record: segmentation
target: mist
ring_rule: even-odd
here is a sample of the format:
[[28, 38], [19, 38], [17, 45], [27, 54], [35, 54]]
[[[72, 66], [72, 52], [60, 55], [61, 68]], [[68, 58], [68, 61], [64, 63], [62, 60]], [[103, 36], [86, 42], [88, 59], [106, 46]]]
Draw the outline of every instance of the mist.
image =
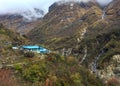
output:
[[44, 10], [46, 13], [47, 11], [49, 6], [56, 1], [58, 0], [0, 0], [0, 14], [11, 13], [19, 12], [23, 11], [21, 12], [28, 10], [33, 10], [33, 8], [38, 8]]
[[114, 0], [97, 0], [97, 1], [100, 5], [104, 6], [108, 4]]
[[[23, 16], [27, 18], [34, 17], [32, 16], [37, 17], [43, 17], [48, 11], [49, 6], [55, 2], [61, 1], [64, 2], [73, 1], [78, 2], [82, 2], [80, 1], [87, 2], [92, 0], [0, 0], [0, 14], [2, 15], [3, 14], [7, 14], [7, 13], [11, 14], [16, 13], [22, 13]], [[96, 0], [100, 5], [104, 6], [111, 2], [113, 0]], [[40, 14], [40, 15], [35, 12], [34, 8], [37, 8], [44, 11], [44, 14]], [[29, 11], [29, 14], [31, 11], [31, 15], [30, 16], [26, 16], [24, 13], [25, 11]]]

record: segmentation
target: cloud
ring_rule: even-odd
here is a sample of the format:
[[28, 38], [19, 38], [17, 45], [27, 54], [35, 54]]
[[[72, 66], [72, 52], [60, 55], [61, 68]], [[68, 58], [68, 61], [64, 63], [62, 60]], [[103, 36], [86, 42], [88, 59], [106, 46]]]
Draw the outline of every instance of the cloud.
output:
[[[99, 4], [103, 6], [107, 5], [108, 4], [112, 1], [114, 0], [96, 0]], [[82, 2], [95, 1], [95, 0], [61, 0], [59, 1], [67, 2], [72, 1], [79, 2], [83, 1]]]
[[50, 0], [0, 0], [0, 15], [6, 14], [10, 13], [8, 14], [12, 14], [16, 13], [20, 14], [25, 17], [25, 18], [29, 20], [39, 18], [43, 16], [44, 15], [40, 15], [38, 14], [40, 13], [36, 14], [36, 10], [33, 8], [37, 8], [40, 9], [44, 11], [44, 13], [47, 13], [48, 11], [48, 7], [53, 3], [58, 0], [52, 0], [54, 1]]
[[[31, 11], [33, 14], [34, 15], [35, 15], [34, 12], [34, 8], [38, 8], [44, 10], [45, 13], [49, 12], [48, 11], [49, 6], [55, 2], [56, 1], [64, 1], [62, 2], [66, 1], [64, 2], [69, 1], [77, 1], [81, 2], [79, 1], [87, 2], [91, 0], [0, 0], [0, 14], [13, 13], [17, 13], [15, 12], [19, 13], [23, 12], [27, 10]], [[105, 5], [112, 1], [113, 0], [97, 0], [100, 4], [101, 5]]]
[[[1, 13], [14, 12], [20, 10], [32, 9], [34, 7], [35, 8], [39, 8], [45, 10], [46, 13], [47, 11], [49, 6], [56, 1], [82, 1], [86, 2], [91, 0], [0, 0], [0, 15]], [[101, 5], [105, 5], [112, 1], [113, 0], [97, 0]]]
[[110, 2], [114, 0], [97, 0], [97, 2], [101, 5], [106, 5], [110, 3]]
[[10, 12], [21, 11], [30, 9], [37, 8], [42, 9], [46, 11], [47, 11], [48, 6], [54, 2], [52, 1], [51, 3], [50, 0], [44, 1], [46, 0], [0, 0], [0, 13], [5, 13], [9, 12], [12, 13]]

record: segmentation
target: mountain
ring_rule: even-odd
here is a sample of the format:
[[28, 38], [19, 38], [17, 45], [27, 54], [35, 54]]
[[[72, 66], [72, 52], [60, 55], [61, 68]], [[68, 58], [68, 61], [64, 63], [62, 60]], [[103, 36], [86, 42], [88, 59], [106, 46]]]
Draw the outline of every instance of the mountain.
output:
[[1, 68], [1, 64], [4, 63], [2, 64], [11, 63], [11, 61], [15, 60], [13, 59], [18, 59], [18, 56], [22, 55], [21, 54], [16, 52], [16, 54], [13, 50], [12, 47], [17, 46], [19, 46], [27, 43], [28, 40], [16, 33], [10, 30], [5, 28], [2, 23], [1, 25], [0, 23], [0, 70]]
[[[30, 37], [34, 37], [34, 41], [37, 41], [41, 43], [43, 42], [41, 41], [46, 42], [47, 40], [51, 41], [55, 39], [56, 38], [62, 39], [63, 36], [64, 38], [68, 36], [69, 37], [75, 34], [73, 33], [76, 32], [77, 29], [78, 31], [78, 28], [73, 28], [70, 26], [76, 26], [72, 24], [77, 24], [79, 20], [80, 23], [83, 19], [81, 18], [88, 12], [95, 10], [98, 15], [102, 15], [102, 12], [100, 8], [98, 6], [97, 8], [97, 3], [89, 2], [90, 3], [86, 3], [80, 2], [82, 3], [70, 2], [72, 3], [68, 2], [69, 3], [58, 5], [60, 4], [54, 3], [51, 7], [50, 5], [49, 12], [49, 13], [45, 15], [42, 22], [38, 28], [31, 31], [30, 36]], [[94, 9], [98, 9], [97, 11]], [[38, 38], [39, 40], [39, 41], [37, 40]], [[93, 13], [94, 15], [94, 12]]]
[[115, 21], [120, 22], [120, 9], [119, 11], [120, 7], [119, 9], [120, 1], [119, 0], [115, 0], [111, 3], [110, 3], [106, 9], [106, 12], [107, 18], [113, 21]]
[[46, 46], [55, 51], [59, 51], [62, 55], [66, 56], [73, 55], [79, 59], [80, 66], [81, 65], [82, 65], [86, 67], [103, 79], [107, 79], [108, 81], [111, 77], [115, 77], [118, 81], [120, 78], [119, 76], [120, 70], [119, 71], [120, 65], [120, 59], [119, 61], [120, 55], [120, 24], [119, 26], [120, 20], [120, 9], [119, 4], [120, 6], [120, 0], [113, 0], [110, 4], [104, 7], [99, 6], [97, 2], [91, 2], [91, 1], [87, 3], [81, 2], [80, 3], [72, 2], [60, 4], [56, 3], [50, 6], [48, 14], [45, 15], [42, 21], [38, 27], [32, 30], [28, 33], [28, 38], [34, 42], [40, 44], [42, 44]]
[[26, 21], [31, 22], [29, 21], [34, 21], [43, 17], [44, 15], [44, 11], [40, 9], [36, 8], [34, 8], [29, 10], [21, 12], [20, 11], [20, 15], [22, 15], [24, 17]]
[[[43, 86], [102, 86], [120, 86], [120, 6], [120, 0], [114, 0], [106, 6], [101, 6], [95, 1], [97, 0], [92, 0], [88, 2], [75, 2], [71, 0], [71, 2], [56, 2], [52, 4], [49, 8], [49, 12], [43, 17], [41, 16], [44, 14], [42, 10], [35, 8], [34, 9], [22, 12], [9, 14], [5, 14], [0, 16], [0, 77], [0, 81], [2, 86]], [[50, 50], [52, 52], [44, 54], [40, 54], [26, 50], [24, 51], [20, 48], [25, 45], [34, 45], [32, 44], [43, 46]], [[30, 42], [29, 40], [25, 38], [29, 38]]]
[[27, 34], [30, 30], [35, 28], [38, 24], [39, 23], [41, 22], [41, 18], [43, 17], [44, 13], [43, 11], [37, 8], [32, 9], [34, 10], [29, 10], [21, 12], [12, 13], [4, 14], [0, 15], [0, 23], [4, 24], [4, 25], [6, 28], [11, 29], [16, 32], [21, 33], [23, 36], [23, 34]]
[[[66, 58], [60, 55], [55, 53], [41, 54], [34, 53], [28, 52], [24, 52], [20, 49], [13, 49], [13, 47], [19, 47], [27, 44], [28, 46], [27, 39], [16, 33], [11, 31], [12, 30], [7, 29], [2, 25], [4, 24], [0, 24], [0, 77], [0, 85], [3, 86], [39, 86], [49, 86], [49, 84], [52, 86], [64, 85], [69, 86], [73, 85], [76, 86], [80, 85], [82, 86], [86, 85], [97, 86], [99, 85], [102, 86], [102, 83], [100, 79], [96, 79], [96, 77], [92, 74], [88, 70], [81, 66], [79, 66], [77, 61], [74, 57]], [[34, 58], [30, 57], [32, 53], [33, 57]], [[92, 83], [91, 81], [92, 79]]]

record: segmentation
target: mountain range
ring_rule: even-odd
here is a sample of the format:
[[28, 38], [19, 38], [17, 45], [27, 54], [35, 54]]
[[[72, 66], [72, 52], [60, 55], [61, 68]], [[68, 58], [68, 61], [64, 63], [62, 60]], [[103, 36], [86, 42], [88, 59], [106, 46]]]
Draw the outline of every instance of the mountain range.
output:
[[44, 13], [42, 10], [35, 8], [34, 10], [35, 14], [29, 11], [25, 12], [21, 14], [10, 14], [0, 15], [0, 23], [2, 23], [4, 27], [12, 30], [15, 32], [19, 33], [27, 38], [34, 44], [42, 45], [46, 47], [51, 50], [56, 52], [63, 56], [67, 57], [72, 56], [76, 57], [79, 61], [79, 65], [81, 66], [81, 65], [90, 70], [94, 74], [101, 79], [106, 80], [108, 80], [113, 77], [117, 78], [118, 81], [120, 81], [120, 6], [120, 0], [114, 0], [106, 6], [102, 6], [97, 3], [96, 0], [91, 0], [93, 1], [85, 2], [66, 2], [61, 4], [57, 2], [53, 3], [49, 8], [49, 9], [48, 13], [44, 15]]
[[81, 64], [88, 68], [92, 68], [93, 71], [99, 71], [100, 74], [101, 70], [104, 74], [104, 78], [113, 76], [118, 77], [119, 77], [120, 67], [119, 65], [120, 63], [118, 59], [116, 59], [117, 63], [118, 66], [115, 66], [115, 63], [111, 63], [117, 54], [119, 56], [116, 58], [120, 58], [120, 27], [120, 9], [119, 4], [120, 6], [120, 1], [118, 0], [114, 0], [106, 6], [102, 7], [96, 2], [92, 1], [86, 3], [82, 2], [78, 3], [74, 2], [68, 2], [61, 4], [55, 3], [49, 7], [49, 12], [44, 16], [42, 21], [39, 26], [29, 32], [27, 36], [31, 40], [35, 43], [43, 44], [52, 50], [59, 51], [62, 55], [67, 56], [72, 55], [78, 58]]
[[2, 23], [5, 27], [21, 34], [22, 35], [27, 34], [30, 30], [35, 28], [37, 25], [38, 27], [38, 25], [41, 21], [41, 20], [44, 15], [44, 11], [37, 8], [32, 9], [34, 10], [29, 10], [25, 11], [12, 13], [2, 14], [0, 16], [0, 23]]

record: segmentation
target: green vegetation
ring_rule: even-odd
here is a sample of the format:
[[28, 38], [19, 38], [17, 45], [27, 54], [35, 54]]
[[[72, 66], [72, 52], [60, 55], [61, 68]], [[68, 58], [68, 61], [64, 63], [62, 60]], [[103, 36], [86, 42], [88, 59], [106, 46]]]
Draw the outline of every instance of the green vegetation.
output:
[[13, 63], [15, 60], [19, 60], [20, 58], [18, 57], [23, 57], [24, 53], [22, 53], [18, 50], [13, 50], [12, 47], [14, 46], [23, 45], [21, 44], [26, 44], [27, 42], [27, 40], [23, 37], [18, 34], [17, 34], [14, 32], [10, 30], [5, 28], [1, 23], [0, 25], [0, 63], [9, 64], [9, 63]]
[[17, 65], [14, 67], [18, 72], [23, 79], [27, 82], [31, 82], [32, 84], [37, 85], [39, 82], [39, 85], [37, 86], [50, 86], [45, 84], [51, 84], [51, 86], [84, 86], [82, 85], [91, 86], [102, 86], [101, 81], [95, 77], [95, 76], [90, 73], [90, 71], [78, 65], [78, 63], [77, 59], [74, 58], [76, 57], [66, 57], [66, 58], [54, 53], [50, 53], [52, 54], [47, 54], [43, 60], [38, 60], [34, 62], [35, 61], [30, 62], [26, 65], [25, 66], [23, 65], [21, 69], [21, 65]]
[[[95, 25], [93, 24], [88, 30], [88, 32], [85, 37], [80, 44], [79, 50], [80, 49], [81, 51], [85, 50], [83, 49], [85, 45], [86, 45], [88, 49], [88, 53], [89, 55], [86, 60], [85, 64], [88, 66], [90, 64], [87, 64], [93, 60], [91, 59], [93, 59], [97, 56], [102, 52], [104, 52], [100, 57], [99, 61], [99, 65], [101, 65], [105, 62], [109, 62], [110, 61], [112, 56], [118, 54], [120, 54], [120, 30], [119, 26], [110, 26], [112, 27], [102, 24], [104, 23], [96, 23]], [[103, 26], [105, 27], [102, 27]]]
[[30, 58], [35, 56], [36, 55], [32, 52], [28, 52], [24, 53], [24, 55], [25, 57], [29, 57]]
[[[39, 26], [35, 26], [35, 29], [31, 30], [26, 36], [22, 37], [20, 35], [13, 32], [8, 29], [6, 29], [1, 23], [0, 26], [0, 77], [0, 85], [5, 86], [61, 86], [104, 86], [102, 83], [106, 84], [105, 86], [120, 86], [119, 80], [117, 78], [113, 78], [107, 79], [106, 76], [108, 77], [106, 73], [108, 69], [107, 67], [113, 55], [120, 54], [120, 38], [119, 11], [119, 4], [114, 6], [115, 3], [110, 4], [111, 6], [106, 7], [105, 18], [101, 19], [102, 14], [102, 10], [97, 4], [93, 3], [80, 3], [78, 4], [74, 4], [73, 9], [74, 10], [70, 9], [70, 5], [68, 4], [62, 5], [64, 6], [58, 5], [55, 9], [47, 13], [44, 18], [40, 20]], [[62, 56], [57, 53], [38, 54], [31, 52], [24, 53], [23, 51], [17, 50], [13, 50], [12, 47], [15, 46], [25, 45], [26, 43], [29, 44], [24, 37], [28, 37], [32, 41], [43, 46], [53, 50], [61, 52], [65, 50], [69, 52], [70, 48], [70, 55], [67, 57]], [[97, 64], [91, 66], [96, 66], [95, 69], [101, 69], [96, 71], [105, 77], [105, 81], [103, 81], [91, 73], [90, 67], [92, 62]], [[82, 59], [83, 63], [79, 64]], [[30, 26], [33, 25], [31, 21]], [[104, 71], [105, 66], [107, 70]], [[111, 12], [112, 9], [112, 14]], [[113, 69], [115, 68], [110, 68]]]

